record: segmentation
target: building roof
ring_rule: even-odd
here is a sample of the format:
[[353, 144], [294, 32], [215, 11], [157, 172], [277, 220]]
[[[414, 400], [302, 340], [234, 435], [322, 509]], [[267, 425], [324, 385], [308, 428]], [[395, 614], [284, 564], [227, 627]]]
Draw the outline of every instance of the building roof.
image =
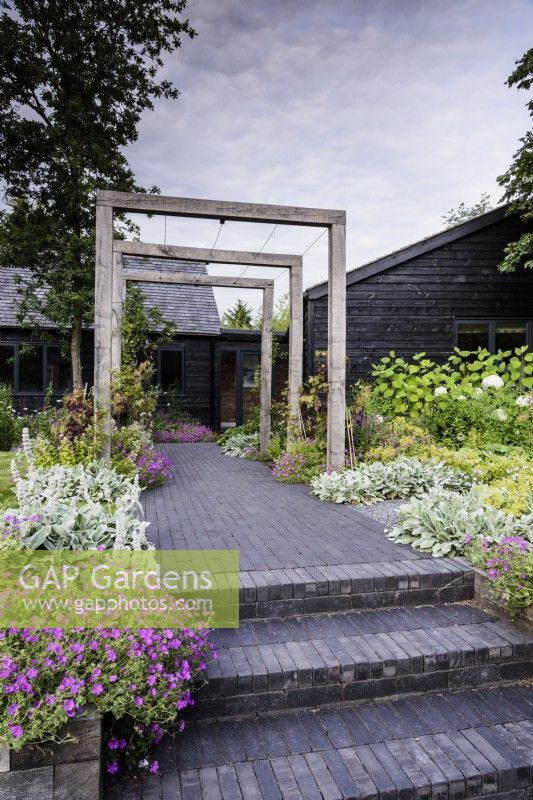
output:
[[[220, 331], [220, 320], [212, 287], [203, 286], [172, 285], [156, 283], [145, 283], [139, 282], [139, 286], [143, 294], [146, 308], [157, 307], [161, 312], [165, 320], [174, 323], [179, 333], [201, 335], [218, 335]], [[20, 300], [20, 288], [18, 280], [26, 281], [32, 276], [28, 268], [2, 267], [0, 271], [1, 279], [0, 304], [0, 327], [9, 327], [20, 328], [21, 324], [17, 317]], [[131, 269], [135, 268], [160, 270], [161, 269], [194, 274], [208, 274], [205, 264], [194, 262], [184, 262], [172, 259], [145, 258], [134, 256], [124, 256], [124, 265]], [[55, 329], [55, 325], [40, 315], [34, 315], [35, 324], [42, 328]], [[46, 293], [46, 289], [42, 289], [37, 292], [43, 297]]]
[[[508, 211], [508, 206], [504, 205], [482, 214], [470, 220], [453, 226], [398, 250], [392, 252], [380, 258], [347, 272], [347, 286], [351, 285], [410, 260], [415, 257], [425, 254], [437, 248], [462, 238], [476, 231], [494, 224], [504, 219]], [[325, 281], [306, 290], [304, 296], [309, 299], [316, 299], [327, 295], [329, 282]]]

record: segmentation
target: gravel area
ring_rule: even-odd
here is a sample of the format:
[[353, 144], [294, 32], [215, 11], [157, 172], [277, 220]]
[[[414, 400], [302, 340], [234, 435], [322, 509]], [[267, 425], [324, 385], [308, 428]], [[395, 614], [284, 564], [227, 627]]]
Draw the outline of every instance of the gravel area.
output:
[[359, 512], [364, 514], [382, 523], [384, 527], [389, 528], [393, 526], [397, 519], [399, 509], [406, 504], [406, 500], [386, 500], [370, 505], [357, 505], [351, 506]]

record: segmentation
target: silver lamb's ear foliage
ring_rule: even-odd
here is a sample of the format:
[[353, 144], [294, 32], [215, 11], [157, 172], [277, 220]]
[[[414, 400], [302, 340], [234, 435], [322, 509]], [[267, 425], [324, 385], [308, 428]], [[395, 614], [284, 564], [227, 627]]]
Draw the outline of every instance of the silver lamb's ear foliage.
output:
[[50, 468], [31, 468], [26, 479], [18, 479], [17, 488], [19, 507], [14, 513], [24, 520], [20, 533], [22, 545], [31, 549], [41, 548], [52, 549], [94, 549], [99, 546], [118, 549], [147, 549], [149, 545], [145, 534], [148, 523], [143, 520], [140, 499], [141, 490], [137, 478], [133, 479], [120, 475], [102, 463], [95, 462], [86, 466], [78, 465], [71, 467], [56, 465]]
[[426, 552], [430, 552], [436, 557], [460, 555], [465, 548], [465, 537], [474, 539], [480, 537], [492, 542], [498, 542], [502, 537], [520, 535], [533, 541], [531, 524], [533, 514], [519, 518], [514, 517], [490, 506], [484, 504], [482, 495], [475, 488], [465, 494], [436, 488], [421, 497], [415, 497], [400, 509], [397, 522], [387, 537], [395, 542], [411, 544], [413, 548]]
[[233, 457], [244, 457], [252, 451], [259, 448], [259, 434], [255, 433], [250, 434], [242, 433], [237, 433], [221, 445], [223, 452], [227, 455]]
[[422, 462], [417, 458], [402, 457], [389, 462], [364, 463], [356, 468], [340, 472], [324, 473], [311, 482], [311, 491], [321, 499], [339, 503], [369, 504], [389, 499], [406, 499], [437, 487], [449, 489], [465, 490], [471, 486], [471, 480], [463, 473], [434, 460]]
[[29, 467], [33, 466], [33, 453], [31, 444], [31, 440], [28, 427], [24, 427], [22, 431], [22, 450], [27, 459]]

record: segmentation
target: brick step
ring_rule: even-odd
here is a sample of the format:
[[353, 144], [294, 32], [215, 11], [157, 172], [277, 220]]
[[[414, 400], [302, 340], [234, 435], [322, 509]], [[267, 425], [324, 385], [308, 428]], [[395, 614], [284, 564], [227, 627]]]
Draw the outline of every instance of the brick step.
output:
[[526, 678], [533, 674], [533, 638], [477, 608], [460, 604], [438, 604], [430, 606], [380, 609], [273, 619], [257, 619], [244, 622], [239, 630], [216, 630], [211, 636], [220, 657], [207, 666], [208, 685], [201, 689], [193, 712], [195, 717], [215, 717], [321, 705], [424, 691], [482, 685], [500, 681]]
[[240, 619], [279, 617], [356, 609], [425, 604], [435, 602], [453, 602], [471, 599], [473, 594], [474, 573], [468, 566], [454, 559], [413, 558], [401, 561], [307, 567], [302, 568], [241, 572], [240, 605]]
[[137, 781], [131, 778], [121, 787], [110, 788], [105, 800], [136, 800], [140, 798], [195, 798], [199, 800], [373, 800], [459, 800], [472, 797], [499, 800], [529, 800], [533, 795], [533, 688], [524, 684], [494, 688], [473, 689], [324, 709], [291, 711], [212, 722], [196, 721], [174, 740], [167, 739], [156, 751], [162, 774]]

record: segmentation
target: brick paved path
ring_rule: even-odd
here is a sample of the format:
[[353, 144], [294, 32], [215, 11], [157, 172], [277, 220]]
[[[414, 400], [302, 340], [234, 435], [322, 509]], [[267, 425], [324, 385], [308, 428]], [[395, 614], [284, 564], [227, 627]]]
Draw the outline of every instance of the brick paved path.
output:
[[224, 456], [215, 445], [171, 445], [164, 448], [176, 465], [173, 482], [144, 496], [153, 541], [161, 548], [234, 549], [241, 550], [240, 629], [211, 632], [219, 657], [206, 666], [207, 685], [200, 686], [183, 735], [165, 739], [156, 752], [162, 770], [158, 776], [134, 771], [106, 791], [105, 800], [468, 800], [533, 800], [533, 686], [533, 638], [471, 604], [475, 576], [468, 564], [452, 559], [434, 559], [388, 541], [379, 523], [349, 507], [319, 502], [305, 487], [277, 484], [263, 464]]
[[273, 479], [268, 468], [259, 462], [225, 456], [217, 445], [206, 444], [165, 445], [164, 450], [176, 465], [172, 480], [162, 487], [145, 494], [145, 514], [151, 523], [148, 534], [160, 549], [240, 549], [242, 570], [258, 570], [403, 560], [421, 558], [411, 548], [389, 542], [384, 535], [382, 525], [350, 507], [322, 502], [310, 495], [308, 486], [280, 484]]

